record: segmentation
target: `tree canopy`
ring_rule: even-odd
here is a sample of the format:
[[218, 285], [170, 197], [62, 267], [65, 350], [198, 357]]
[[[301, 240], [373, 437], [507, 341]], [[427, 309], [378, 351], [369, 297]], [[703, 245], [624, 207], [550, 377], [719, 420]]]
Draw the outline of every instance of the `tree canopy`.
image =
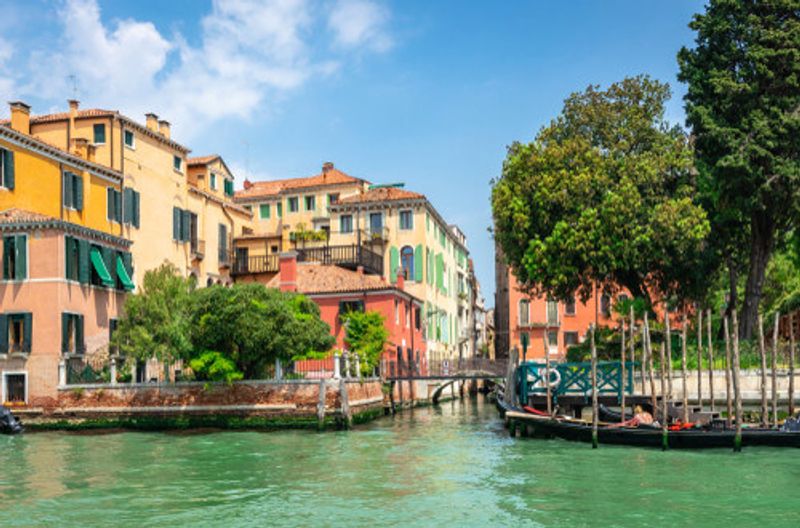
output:
[[623, 286], [636, 296], [647, 297], [650, 292], [670, 293], [680, 290], [690, 292], [698, 283], [692, 279], [709, 227], [707, 216], [697, 202], [692, 149], [684, 132], [664, 119], [664, 106], [671, 94], [668, 86], [643, 75], [614, 83], [604, 91], [594, 85], [567, 98], [560, 116], [541, 129], [532, 143], [510, 145], [501, 176], [493, 185], [492, 202], [496, 239], [524, 289], [566, 301], [576, 293], [586, 301], [597, 284], [607, 292]]
[[[720, 249], [720, 263], [736, 266], [735, 259], [727, 258], [730, 253], [747, 255], [747, 278], [740, 333], [744, 338], [752, 335], [762, 291], [767, 263], [782, 233], [797, 225], [800, 189], [800, 5], [797, 0], [740, 1], [730, 0], [710, 0], [705, 13], [695, 15], [690, 27], [697, 32], [695, 47], [682, 49], [678, 56], [680, 67], [679, 79], [689, 84], [685, 99], [688, 124], [692, 127], [698, 164], [707, 170], [708, 179], [704, 189], [704, 200], [715, 223], [714, 238]], [[735, 294], [736, 270], [731, 269], [731, 289]]]
[[379, 363], [389, 334], [385, 326], [385, 319], [378, 311], [368, 311], [364, 312], [352, 311], [345, 316], [346, 333], [345, 340], [351, 351], [360, 355], [361, 374], [369, 375]]

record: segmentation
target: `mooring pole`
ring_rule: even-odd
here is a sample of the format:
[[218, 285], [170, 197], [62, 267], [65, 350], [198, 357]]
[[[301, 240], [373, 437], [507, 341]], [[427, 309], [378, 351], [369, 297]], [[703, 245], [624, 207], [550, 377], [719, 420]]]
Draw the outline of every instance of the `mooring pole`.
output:
[[709, 308], [706, 315], [707, 338], [709, 365], [709, 381], [710, 403], [710, 408], [713, 413], [715, 410], [714, 377], [714, 361], [712, 335], [712, 312]]
[[547, 329], [544, 330], [544, 342], [545, 368], [546, 404], [546, 408], [548, 416], [552, 416], [553, 412], [552, 411], [551, 390], [550, 383], [550, 369], [549, 346], [549, 338]]
[[742, 440], [741, 436], [742, 426], [742, 400], [741, 395], [740, 368], [739, 342], [738, 329], [738, 322], [735, 308], [732, 308], [732, 315], [733, 352], [733, 380], [735, 395], [736, 417], [736, 430], [734, 442], [734, 451], [738, 452], [741, 451], [741, 447]]
[[662, 450], [668, 450], [668, 425], [669, 421], [668, 408], [668, 399], [666, 393], [666, 355], [665, 351], [666, 347], [663, 341], [660, 346], [661, 372], [661, 384], [662, 406]]
[[758, 344], [761, 370], [760, 377], [761, 409], [761, 423], [762, 427], [766, 427], [768, 423], [767, 394], [766, 361], [766, 352], [763, 328], [763, 316], [759, 312], [758, 319]]
[[697, 387], [698, 391], [697, 394], [698, 406], [702, 408], [703, 405], [702, 396], [702, 322], [703, 312], [701, 306], [697, 303], [697, 379]]
[[794, 313], [790, 313], [789, 318], [789, 326], [790, 330], [789, 335], [790, 339], [790, 343], [788, 359], [789, 363], [789, 383], [788, 394], [789, 416], [794, 416], [795, 410], [794, 400], [795, 380], [795, 364], [794, 360], [795, 352], [794, 321]]
[[[646, 368], [647, 361], [646, 338], [646, 325], [643, 321], [641, 328], [642, 357], [640, 368], [641, 372], [641, 379], [642, 395], [647, 395], [646, 383], [647, 385]], [[646, 313], [645, 316], [646, 319]]]
[[[632, 392], [635, 392], [635, 385], [634, 381], [635, 375], [635, 317], [633, 304], [631, 304], [630, 309], [630, 350], [631, 372], [630, 376], [632, 381]], [[623, 414], [623, 420], [625, 420], [624, 412]]]
[[620, 395], [621, 417], [621, 421], [625, 421], [626, 408], [625, 403], [625, 392], [626, 370], [625, 364], [626, 356], [625, 327], [625, 323], [624, 318], [621, 318], [621, 351], [620, 349], [621, 357], [621, 369], [620, 373], [621, 377], [620, 384]]
[[731, 378], [732, 374], [732, 366], [731, 347], [730, 342], [731, 338], [729, 328], [728, 320], [727, 316], [723, 318], [723, 326], [725, 342], [725, 369], [726, 391], [726, 427], [730, 428], [732, 424], [733, 407], [732, 404], [732, 382]]
[[657, 402], [657, 398], [655, 385], [654, 368], [654, 363], [649, 323], [647, 313], [645, 313], [644, 321], [646, 333], [646, 345], [648, 360], [648, 373], [650, 385], [651, 402], [651, 406], [654, 417], [658, 409]]
[[669, 307], [666, 300], [664, 304], [665, 310], [665, 334], [666, 356], [667, 365], [666, 366], [667, 380], [668, 388], [666, 396], [671, 400], [673, 396], [672, 361], [671, 346], [671, 335], [670, 320]]
[[773, 337], [771, 361], [771, 391], [772, 413], [772, 425], [777, 427], [778, 423], [777, 406], [777, 381], [776, 376], [779, 335], [780, 313], [776, 311], [774, 319]]
[[687, 354], [687, 324], [686, 315], [684, 314], [683, 319], [681, 340], [682, 356], [681, 360], [683, 381], [682, 401], [683, 411], [683, 422], [687, 424], [689, 420], [688, 399], [688, 385]]
[[592, 448], [596, 449], [598, 446], [598, 404], [597, 379], [597, 353], [595, 339], [595, 326], [591, 324], [590, 328], [591, 350], [591, 372], [592, 394]]

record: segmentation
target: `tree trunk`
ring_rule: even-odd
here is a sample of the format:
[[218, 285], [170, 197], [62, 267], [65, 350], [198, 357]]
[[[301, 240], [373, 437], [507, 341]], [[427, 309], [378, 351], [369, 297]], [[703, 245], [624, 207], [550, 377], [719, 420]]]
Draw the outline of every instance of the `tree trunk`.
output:
[[758, 312], [763, 286], [766, 268], [772, 252], [775, 232], [774, 222], [764, 214], [754, 213], [751, 222], [751, 235], [749, 267], [745, 291], [745, 296], [739, 326], [739, 335], [741, 339], [751, 339], [756, 328]]

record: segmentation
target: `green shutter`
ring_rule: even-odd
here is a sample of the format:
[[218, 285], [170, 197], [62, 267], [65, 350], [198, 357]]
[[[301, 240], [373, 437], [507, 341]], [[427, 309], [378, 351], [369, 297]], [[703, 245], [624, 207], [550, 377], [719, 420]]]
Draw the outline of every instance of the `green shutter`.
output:
[[132, 254], [128, 252], [122, 252], [122, 258], [128, 277], [131, 278], [133, 277]]
[[27, 235], [17, 235], [15, 238], [15, 253], [16, 251], [15, 276], [15, 280], [23, 280], [27, 278]]
[[116, 257], [116, 271], [121, 283], [122, 283], [124, 289], [130, 291], [134, 289], [135, 287], [127, 271], [127, 267], [123, 259], [123, 254]]
[[117, 287], [116, 272], [116, 251], [110, 248], [106, 247], [102, 247], [101, 252], [102, 256], [110, 277], [111, 277], [111, 287]]
[[390, 281], [393, 285], [397, 280], [397, 276], [399, 264], [399, 253], [396, 247], [392, 246], [390, 249]]
[[79, 274], [78, 279], [81, 284], [89, 284], [91, 280], [89, 249], [89, 242], [80, 238], [77, 242], [78, 250], [78, 267], [79, 265], [78, 274]]
[[260, 219], [269, 219], [270, 217], [270, 204], [260, 204], [259, 207], [259, 213]]
[[65, 171], [62, 176], [63, 194], [63, 207], [73, 207], [73, 188], [72, 190], [74, 180], [71, 173]]
[[129, 225], [132, 221], [133, 207], [133, 193], [132, 189], [128, 188], [123, 188], [123, 222]]
[[189, 242], [190, 238], [191, 212], [187, 210], [184, 210], [180, 212], [182, 216], [181, 221], [181, 240], [184, 242]]
[[15, 185], [15, 177], [14, 156], [14, 152], [10, 150], [3, 150], [4, 162], [4, 184], [7, 189], [13, 190]]
[[173, 240], [178, 241], [180, 240], [181, 232], [181, 211], [178, 207], [173, 207]]
[[74, 189], [75, 197], [74, 208], [79, 211], [82, 211], [83, 207], [83, 177], [76, 175], [74, 177]]
[[23, 352], [27, 352], [30, 353], [32, 349], [32, 313], [23, 313]]
[[100, 250], [93, 246], [90, 251], [90, 255], [91, 261], [96, 272], [105, 286], [113, 287], [115, 283], [110, 274], [106, 266], [105, 260]]
[[115, 220], [120, 223], [122, 222], [123, 205], [122, 204], [122, 193], [116, 190], [114, 191], [115, 203]]
[[423, 252], [423, 248], [422, 244], [416, 246], [414, 257], [414, 263], [415, 275], [414, 280], [420, 284], [423, 280], [423, 269], [424, 263]]
[[66, 236], [64, 237], [65, 245], [65, 253], [64, 251], [66, 267], [65, 268], [65, 276], [67, 279], [71, 279], [74, 273], [73, 266], [73, 261], [71, 257], [72, 253], [72, 237]]
[[10, 273], [10, 255], [13, 250], [13, 236], [8, 236], [3, 238], [3, 278], [6, 280], [11, 280]]
[[84, 338], [84, 315], [74, 315], [75, 321], [75, 335], [76, 351], [79, 353], [85, 353], [86, 349]]
[[132, 222], [134, 227], [139, 228], [140, 224], [140, 193], [137, 191], [132, 191]]
[[114, 198], [114, 189], [109, 187], [107, 190], [107, 218], [110, 220], [114, 220], [116, 217], [116, 209], [115, 211], [116, 202]]
[[443, 257], [441, 253], [437, 253], [435, 258], [436, 274], [436, 285], [439, 290], [444, 290], [444, 264]]
[[68, 329], [70, 317], [70, 314], [66, 313], [62, 313], [61, 321], [62, 329], [62, 344], [61, 348], [63, 353], [69, 352], [68, 333]]
[[0, 354], [6, 354], [8, 351], [8, 316], [4, 314], [0, 314]]

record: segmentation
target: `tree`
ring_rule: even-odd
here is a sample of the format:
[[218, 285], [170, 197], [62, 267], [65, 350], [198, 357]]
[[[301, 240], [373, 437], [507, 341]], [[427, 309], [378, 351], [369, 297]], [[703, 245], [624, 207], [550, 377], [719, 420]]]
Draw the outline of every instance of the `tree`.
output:
[[140, 291], [127, 297], [122, 316], [112, 339], [112, 346], [116, 346], [122, 355], [130, 358], [145, 359], [155, 358], [166, 363], [189, 358], [192, 348], [189, 338], [189, 300], [191, 287], [188, 280], [179, 276], [178, 271], [172, 264], [164, 263], [160, 267], [145, 273]]
[[373, 371], [379, 364], [389, 333], [385, 326], [385, 319], [378, 311], [368, 311], [364, 312], [354, 311], [348, 313], [345, 317], [346, 332], [345, 340], [351, 351], [357, 353], [359, 357], [362, 374], [367, 375]]
[[234, 362], [220, 353], [215, 351], [207, 351], [190, 360], [189, 365], [198, 380], [203, 381], [223, 381], [229, 384], [243, 378], [243, 373], [238, 371]]
[[709, 228], [704, 210], [697, 204], [691, 149], [683, 130], [668, 124], [664, 118], [664, 105], [670, 95], [669, 86], [641, 75], [613, 84], [605, 91], [594, 85], [566, 99], [562, 113], [539, 133], [530, 144], [514, 143], [508, 150], [501, 177], [493, 184], [492, 201], [496, 239], [524, 289], [564, 301], [577, 293], [585, 302], [597, 286], [610, 293], [622, 285], [636, 297], [648, 298], [651, 292], [693, 294], [700, 285], [695, 269]]
[[[800, 5], [797, 0], [742, 1], [738, 0], [710, 0], [705, 13], [696, 15], [689, 26], [697, 32], [695, 47], [679, 51], [680, 79], [688, 84], [686, 103], [687, 122], [692, 128], [698, 162], [708, 168], [711, 181], [706, 193], [713, 210], [712, 217], [718, 215], [729, 221], [714, 236], [720, 240], [736, 242], [743, 232], [749, 238], [747, 252], [747, 277], [739, 330], [741, 338], [750, 338], [753, 334], [767, 266], [777, 240], [798, 222], [798, 195], [800, 191], [800, 165], [798, 161], [800, 142]], [[731, 291], [735, 293], [736, 272], [731, 269]]]
[[235, 363], [236, 367], [248, 380], [264, 376], [268, 367], [274, 363], [275, 359], [288, 360], [295, 356], [312, 352], [329, 350], [334, 342], [329, 326], [320, 319], [318, 306], [305, 296], [264, 287], [260, 284], [237, 284], [227, 288], [218, 286], [197, 290], [193, 295], [191, 313], [191, 337], [195, 350], [215, 350]]

